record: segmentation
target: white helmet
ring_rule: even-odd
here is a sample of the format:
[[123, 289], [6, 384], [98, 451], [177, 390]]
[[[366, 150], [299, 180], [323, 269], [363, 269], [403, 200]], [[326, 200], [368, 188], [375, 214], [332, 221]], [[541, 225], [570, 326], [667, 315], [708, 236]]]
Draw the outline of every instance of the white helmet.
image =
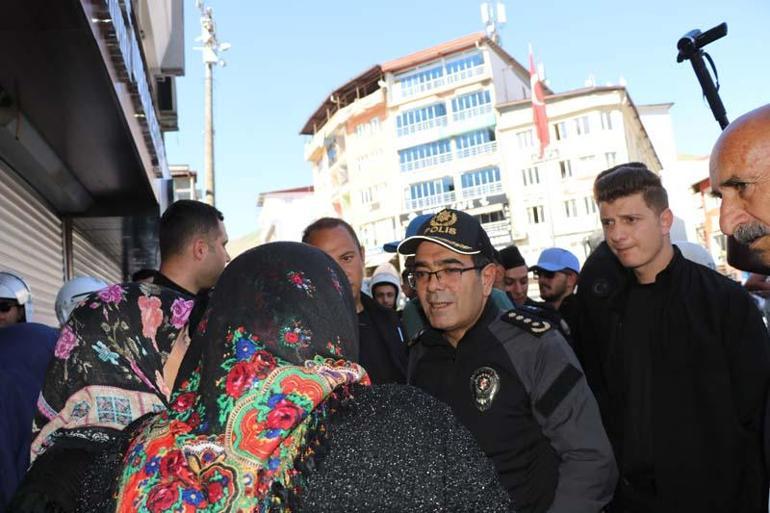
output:
[[57, 295], [55, 303], [55, 311], [60, 324], [65, 324], [72, 312], [81, 300], [82, 300], [89, 294], [107, 287], [108, 285], [105, 281], [91, 276], [80, 276], [68, 281], [62, 286]]
[[674, 244], [679, 248], [682, 254], [686, 259], [707, 267], [713, 270], [716, 270], [716, 265], [712, 256], [707, 249], [700, 245], [699, 244], [687, 241], [675, 241]]
[[23, 279], [16, 275], [9, 272], [0, 272], [0, 299], [8, 299], [15, 300], [17, 304], [24, 307], [24, 312], [25, 322], [31, 322], [33, 311], [31, 292], [30, 288]]
[[376, 268], [370, 282], [370, 288], [373, 292], [375, 287], [380, 284], [387, 283], [395, 286], [397, 290], [397, 297], [401, 291], [401, 281], [397, 271], [393, 265], [389, 263], [384, 263]]

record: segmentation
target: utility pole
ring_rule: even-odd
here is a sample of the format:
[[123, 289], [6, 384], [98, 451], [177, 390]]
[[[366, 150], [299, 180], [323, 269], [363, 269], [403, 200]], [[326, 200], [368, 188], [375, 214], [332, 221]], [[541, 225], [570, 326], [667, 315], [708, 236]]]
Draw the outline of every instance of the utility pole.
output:
[[213, 100], [213, 66], [217, 65], [222, 66], [226, 65], [225, 61], [219, 58], [219, 52], [228, 50], [232, 45], [225, 43], [218, 43], [215, 25], [213, 18], [213, 8], [205, 6], [203, 0], [196, 0], [196, 4], [200, 12], [201, 35], [195, 40], [203, 44], [196, 50], [201, 50], [205, 71], [204, 87], [205, 91], [204, 106], [204, 201], [213, 206], [215, 202], [214, 145]]

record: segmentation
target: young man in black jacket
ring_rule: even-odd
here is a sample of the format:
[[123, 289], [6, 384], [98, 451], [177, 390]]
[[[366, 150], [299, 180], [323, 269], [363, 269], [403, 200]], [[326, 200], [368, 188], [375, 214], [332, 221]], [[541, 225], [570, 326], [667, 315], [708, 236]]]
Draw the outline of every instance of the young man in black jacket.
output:
[[[767, 485], [762, 448], [762, 422], [770, 369], [767, 335], [756, 306], [741, 286], [712, 270], [684, 259], [678, 249], [671, 244], [669, 233], [674, 219], [659, 177], [637, 162], [609, 169], [599, 174], [593, 186], [608, 249], [625, 270], [626, 278], [616, 278], [613, 271], [598, 275], [577, 292], [582, 317], [576, 332], [578, 353], [601, 409], [603, 420], [616, 454], [621, 476], [611, 511], [627, 513], [648, 512], [662, 513], [711, 512], [757, 513], [767, 510]], [[587, 340], [587, 332], [599, 336]]]
[[342, 219], [325, 217], [318, 220], [304, 229], [302, 242], [318, 247], [336, 261], [342, 267], [351, 285], [358, 315], [360, 335], [360, 347], [359, 362], [367, 371], [373, 383], [406, 383], [406, 371], [407, 347], [403, 337], [403, 330], [394, 310], [385, 308], [361, 291], [364, 263], [364, 251], [353, 228]]

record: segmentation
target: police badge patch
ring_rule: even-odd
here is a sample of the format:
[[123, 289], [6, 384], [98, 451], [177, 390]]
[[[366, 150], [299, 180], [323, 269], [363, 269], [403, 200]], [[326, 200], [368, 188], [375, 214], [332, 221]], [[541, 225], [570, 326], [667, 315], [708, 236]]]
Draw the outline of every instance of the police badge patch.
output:
[[500, 387], [500, 380], [496, 371], [489, 367], [480, 367], [471, 375], [470, 384], [476, 406], [482, 412], [488, 410], [491, 406], [494, 399]]

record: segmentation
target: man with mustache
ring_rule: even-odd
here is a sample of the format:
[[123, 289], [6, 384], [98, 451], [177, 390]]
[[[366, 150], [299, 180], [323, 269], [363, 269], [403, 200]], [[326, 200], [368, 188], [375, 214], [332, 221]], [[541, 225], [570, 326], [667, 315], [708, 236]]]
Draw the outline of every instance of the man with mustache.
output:
[[398, 247], [400, 255], [415, 255], [411, 279], [430, 326], [415, 337], [411, 348], [407, 381], [448, 404], [494, 463], [501, 482], [512, 498], [516, 511], [523, 513], [597, 513], [610, 500], [617, 473], [610, 446], [599, 416], [598, 408], [575, 355], [562, 337], [549, 321], [528, 312], [513, 310], [502, 313], [490, 298], [495, 278], [494, 249], [477, 219], [467, 213], [445, 208], [426, 221], [414, 236], [406, 238]]
[[749, 246], [749, 250], [765, 265], [770, 267], [770, 196], [770, 105], [765, 105], [746, 114], [733, 121], [720, 136], [713, 149], [710, 161], [710, 177], [713, 194], [722, 200], [720, 210], [720, 228], [724, 234], [733, 236], [740, 242]]
[[[762, 423], [770, 370], [768, 339], [758, 310], [745, 290], [737, 283], [708, 268], [685, 259], [669, 237], [673, 216], [659, 177], [640, 163], [627, 163], [601, 172], [595, 180], [594, 190], [608, 250], [626, 271], [616, 286], [579, 288], [578, 301], [581, 308], [581, 326], [577, 333], [579, 353], [588, 380], [596, 396], [617, 459], [621, 477], [610, 512], [632, 513], [715, 512], [757, 513], [767, 510], [767, 481], [762, 449]], [[580, 339], [588, 332], [597, 335], [591, 340]], [[601, 329], [584, 329], [592, 324], [601, 323]]]

